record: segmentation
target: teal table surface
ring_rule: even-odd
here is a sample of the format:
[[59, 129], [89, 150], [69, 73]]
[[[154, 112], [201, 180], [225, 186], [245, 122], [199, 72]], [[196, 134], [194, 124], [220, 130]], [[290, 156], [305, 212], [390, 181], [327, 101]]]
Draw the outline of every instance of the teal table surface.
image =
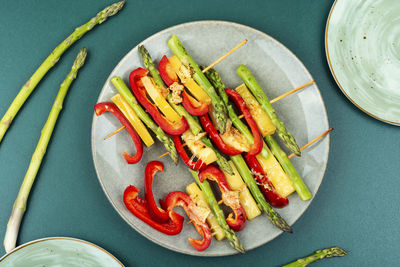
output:
[[[21, 227], [18, 244], [45, 237], [56, 236], [70, 236], [90, 241], [108, 250], [128, 266], [278, 266], [321, 248], [337, 245], [347, 250], [349, 256], [321, 261], [314, 266], [356, 266], [397, 265], [400, 246], [399, 180], [400, 148], [399, 128], [378, 121], [361, 112], [344, 97], [332, 77], [325, 57], [324, 38], [326, 20], [333, 1], [289, 0], [249, 1], [128, 1], [121, 13], [95, 29], [67, 51], [55, 68], [48, 73], [23, 107], [0, 145], [0, 240], [4, 237], [7, 222], [16, 196], [55, 96], [78, 50], [83, 46], [87, 47], [89, 54], [87, 62], [70, 90], [28, 202], [28, 208]], [[231, 21], [251, 26], [274, 37], [295, 53], [313, 75], [320, 89], [327, 108], [330, 125], [335, 129], [331, 136], [331, 145], [328, 165], [323, 182], [316, 197], [308, 209], [293, 226], [294, 234], [283, 234], [267, 244], [241, 255], [211, 258], [184, 255], [170, 251], [149, 241], [127, 225], [108, 202], [97, 179], [92, 159], [90, 137], [93, 108], [101, 88], [112, 69], [129, 50], [145, 38], [165, 28], [185, 22], [210, 19]], [[76, 27], [90, 18], [110, 2], [102, 0], [72, 1], [23, 1], [3, 0], [0, 4], [0, 116], [2, 116], [20, 88], [54, 47]], [[0, 256], [5, 250], [0, 247]]]

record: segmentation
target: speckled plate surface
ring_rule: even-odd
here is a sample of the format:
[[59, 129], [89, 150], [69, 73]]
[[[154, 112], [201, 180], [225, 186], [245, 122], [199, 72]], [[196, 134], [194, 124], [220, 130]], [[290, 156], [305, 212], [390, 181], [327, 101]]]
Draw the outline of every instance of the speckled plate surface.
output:
[[327, 59], [332, 73], [341, 90], [352, 103], [366, 113], [375, 118], [394, 125], [400, 125], [400, 0], [336, 0], [331, 10], [326, 27], [325, 42]]
[[[252, 71], [271, 99], [280, 95], [313, 79], [299, 59], [280, 43], [269, 36], [252, 28], [234, 23], [217, 21], [203, 21], [183, 24], [169, 28], [154, 35], [142, 42], [148, 50], [157, 63], [163, 55], [172, 55], [166, 43], [172, 34], [177, 34], [189, 52], [199, 65], [207, 65], [247, 38], [247, 44], [216, 66], [227, 86], [233, 88], [242, 82], [234, 70], [242, 63], [246, 64]], [[119, 121], [110, 114], [106, 114], [99, 117], [94, 116], [92, 128], [92, 149], [94, 162], [98, 177], [106, 195], [116, 210], [128, 224], [144, 236], [160, 245], [175, 251], [188, 254], [206, 256], [217, 256], [235, 254], [235, 250], [230, 247], [228, 241], [220, 242], [213, 240], [209, 248], [203, 252], [197, 252], [187, 240], [189, 236], [198, 237], [193, 225], [185, 223], [181, 234], [174, 236], [167, 236], [153, 229], [132, 215], [125, 207], [122, 200], [123, 191], [128, 185], [133, 184], [143, 191], [145, 165], [166, 151], [160, 141], [145, 150], [142, 160], [137, 165], [127, 165], [121, 153], [133, 150], [132, 140], [125, 131], [105, 141], [104, 137], [120, 127]], [[300, 145], [305, 144], [329, 128], [324, 104], [317, 86], [313, 84], [300, 92], [275, 103], [274, 106], [278, 114], [294, 135]], [[322, 180], [328, 159], [329, 136], [303, 153], [303, 157], [292, 160], [295, 166], [314, 195], [315, 195]], [[186, 186], [194, 181], [182, 160], [176, 167], [168, 156], [161, 159], [165, 166], [165, 172], [157, 175], [153, 186], [156, 199], [165, 197], [167, 193], [176, 190], [185, 191]], [[276, 238], [282, 232], [271, 225], [266, 216], [262, 215], [249, 222], [244, 230], [237, 234], [247, 251]], [[98, 102], [107, 101], [117, 92], [110, 82], [111, 78], [117, 75], [122, 77], [127, 82], [129, 72], [142, 65], [137, 48], [135, 46], [117, 65], [108, 78], [98, 98]], [[279, 211], [291, 226], [296, 221], [312, 201], [302, 202], [296, 194], [289, 196], [290, 204]]]
[[40, 266], [48, 266], [95, 267], [101, 266], [108, 267], [120, 267], [124, 265], [107, 251], [89, 242], [83, 240], [65, 237], [52, 237], [50, 238], [38, 239], [22, 245], [16, 248], [1, 258], [0, 263], [1, 266], [27, 266], [31, 267]]

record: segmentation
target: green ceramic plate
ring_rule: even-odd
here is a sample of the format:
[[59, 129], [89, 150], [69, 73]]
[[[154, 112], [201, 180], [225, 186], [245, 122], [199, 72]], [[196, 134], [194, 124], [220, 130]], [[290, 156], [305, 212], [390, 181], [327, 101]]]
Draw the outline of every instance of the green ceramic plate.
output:
[[16, 248], [1, 258], [0, 263], [1, 266], [25, 266], [33, 267], [38, 266], [42, 267], [46, 266], [68, 266], [79, 267], [83, 266], [90, 267], [100, 266], [109, 267], [120, 267], [124, 265], [121, 262], [108, 252], [100, 247], [89, 242], [78, 239], [63, 237], [54, 237], [50, 238], [38, 239], [22, 245]]
[[400, 125], [400, 0], [336, 0], [331, 10], [326, 27], [325, 42], [327, 59], [332, 73], [339, 87], [349, 100], [364, 112], [375, 118], [394, 125]]

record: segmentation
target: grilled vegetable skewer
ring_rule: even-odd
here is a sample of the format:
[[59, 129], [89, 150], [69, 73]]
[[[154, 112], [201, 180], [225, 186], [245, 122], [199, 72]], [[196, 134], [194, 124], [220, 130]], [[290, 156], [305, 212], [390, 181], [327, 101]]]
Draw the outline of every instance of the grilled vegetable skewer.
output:
[[94, 17], [86, 23], [75, 29], [75, 31], [56, 47], [30, 78], [22, 87], [3, 117], [0, 123], [0, 143], [7, 130], [20, 109], [45, 74], [57, 63], [64, 52], [73, 44], [82, 37], [85, 33], [89, 31], [98, 24], [100, 24], [107, 20], [107, 18], [116, 14], [124, 5], [125, 1], [120, 1], [107, 7], [101, 11]]
[[4, 246], [7, 253], [15, 248], [21, 221], [25, 212], [27, 202], [31, 188], [35, 180], [36, 176], [41, 164], [51, 137], [60, 112], [62, 109], [63, 102], [70, 86], [76, 78], [79, 69], [84, 65], [87, 53], [86, 48], [82, 48], [78, 54], [73, 64], [70, 72], [61, 85], [46, 122], [41, 132], [41, 135], [27, 171], [17, 197], [14, 203], [12, 212], [8, 223], [4, 240]]

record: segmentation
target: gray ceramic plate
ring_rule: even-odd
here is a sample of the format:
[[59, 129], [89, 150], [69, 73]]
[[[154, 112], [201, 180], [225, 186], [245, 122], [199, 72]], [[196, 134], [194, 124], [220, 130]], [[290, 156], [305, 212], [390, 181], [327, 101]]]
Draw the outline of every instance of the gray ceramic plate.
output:
[[[227, 86], [232, 88], [242, 83], [235, 71], [239, 64], [246, 64], [252, 71], [271, 99], [280, 95], [313, 79], [301, 62], [284, 46], [266, 34], [246, 26], [233, 23], [217, 21], [202, 21], [179, 25], [162, 31], [145, 40], [142, 44], [147, 48], [154, 59], [158, 62], [163, 55], [172, 55], [166, 43], [171, 34], [176, 33], [198, 64], [206, 65], [212, 62], [244, 39], [248, 39], [248, 43], [222, 62], [216, 66]], [[214, 256], [227, 255], [236, 253], [227, 242], [213, 242], [205, 252], [198, 252], [192, 248], [187, 239], [189, 236], [198, 237], [192, 225], [185, 225], [181, 234], [177, 236], [167, 236], [153, 229], [132, 215], [125, 207], [122, 200], [123, 190], [132, 183], [143, 191], [144, 169], [147, 163], [165, 152], [163, 146], [158, 142], [145, 150], [142, 160], [137, 165], [127, 165], [122, 156], [122, 152], [133, 150], [130, 138], [125, 131], [104, 142], [104, 138], [120, 126], [119, 121], [110, 114], [106, 114], [99, 117], [94, 116], [92, 128], [92, 148], [94, 161], [99, 180], [110, 202], [125, 221], [144, 236], [160, 245], [178, 252], [195, 255]], [[305, 144], [329, 128], [324, 104], [317, 86], [313, 84], [297, 94], [286, 98], [274, 104], [278, 114], [297, 139], [299, 144]], [[315, 196], [324, 174], [328, 158], [329, 137], [304, 152], [302, 157], [292, 161]], [[165, 172], [156, 176], [154, 187], [156, 199], [165, 197], [167, 193], [176, 190], [185, 191], [185, 187], [194, 180], [182, 161], [176, 167], [168, 156], [161, 158], [165, 166]], [[249, 222], [245, 229], [237, 234], [247, 251], [276, 238], [281, 232], [270, 224], [266, 216], [262, 215]], [[142, 64], [135, 46], [120, 62], [109, 76], [100, 94], [98, 102], [107, 101], [117, 92], [109, 80], [117, 75], [127, 81], [129, 73]], [[290, 198], [290, 205], [279, 212], [292, 226], [312, 201], [303, 202], [294, 193]]]
[[32, 267], [37, 266], [72, 266], [79, 267], [83, 266], [90, 267], [100, 266], [109, 267], [120, 267], [124, 265], [107, 251], [89, 242], [78, 239], [63, 237], [53, 237], [51, 238], [38, 239], [22, 245], [16, 248], [4, 256], [0, 260], [0, 265], [5, 266], [28, 266]]
[[326, 27], [325, 41], [327, 60], [334, 78], [342, 91], [350, 101], [364, 112], [377, 119], [396, 125], [400, 125], [400, 4], [399, 0], [351, 0], [336, 0], [331, 10]]

